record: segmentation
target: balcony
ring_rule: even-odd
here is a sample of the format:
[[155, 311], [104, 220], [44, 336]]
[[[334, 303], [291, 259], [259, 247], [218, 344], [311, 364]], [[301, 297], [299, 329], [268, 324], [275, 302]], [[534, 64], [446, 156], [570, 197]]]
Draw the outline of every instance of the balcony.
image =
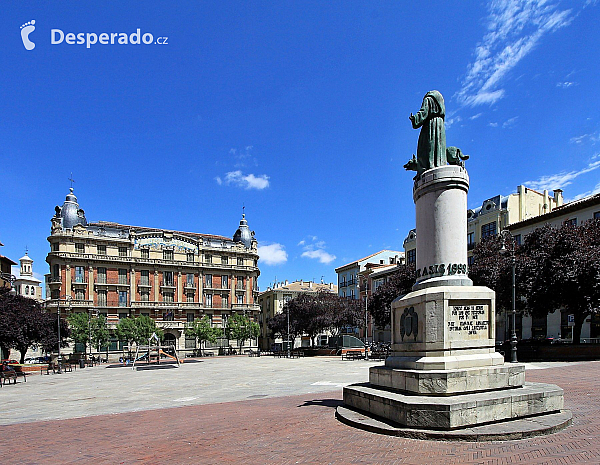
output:
[[97, 278], [94, 283], [94, 287], [104, 289], [108, 288], [109, 286], [119, 288], [129, 288], [130, 284], [126, 281], [116, 280], [111, 280], [104, 278]]
[[176, 287], [174, 283], [174, 281], [161, 281], [160, 284], [161, 289], [175, 289]]
[[467, 250], [470, 251], [474, 249], [476, 245], [476, 243], [472, 242], [473, 243], [468, 243], [467, 246]]
[[187, 289], [196, 289], [197, 287], [195, 283], [191, 282], [185, 282], [184, 284], [184, 288]]
[[257, 304], [232, 304], [232, 310], [235, 311], [260, 311], [260, 306]]
[[131, 308], [168, 308], [172, 309], [181, 308], [198, 308], [202, 305], [197, 302], [168, 302], [146, 301], [136, 301], [131, 303]]
[[354, 286], [356, 284], [356, 280], [355, 279], [351, 279], [347, 281], [347, 286]]
[[346, 286], [348, 285], [346, 281], [344, 281], [340, 283], [339, 286], [340, 288], [344, 287], [348, 287]]
[[83, 299], [79, 300], [73, 299], [69, 300], [63, 299], [51, 299], [46, 301], [46, 308], [56, 308], [59, 304], [61, 309], [72, 308], [93, 307], [93, 300], [89, 300]]
[[149, 281], [139, 281], [137, 284], [138, 288], [151, 288], [151, 285]]

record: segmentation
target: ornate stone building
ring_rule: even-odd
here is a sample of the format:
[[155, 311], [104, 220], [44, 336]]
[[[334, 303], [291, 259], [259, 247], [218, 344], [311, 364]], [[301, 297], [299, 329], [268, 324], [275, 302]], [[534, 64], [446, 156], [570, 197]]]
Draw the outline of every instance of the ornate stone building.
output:
[[[145, 315], [151, 317], [165, 333], [165, 341], [174, 345], [178, 349], [195, 349], [195, 341], [186, 339], [184, 332], [186, 325], [207, 314], [214, 326], [223, 326], [231, 313], [242, 312], [257, 321], [260, 309], [256, 302], [258, 292], [257, 279], [260, 273], [258, 266], [257, 242], [243, 215], [237, 230], [232, 238], [222, 236], [125, 225], [102, 221], [89, 224], [71, 188], [62, 207], [57, 206], [52, 222], [51, 234], [48, 239], [51, 248], [46, 260], [51, 268], [46, 278], [48, 311], [56, 312], [60, 305], [61, 312], [97, 312], [106, 316], [110, 328], [114, 329], [121, 318]], [[113, 338], [110, 349], [118, 349], [118, 341]]]
[[19, 277], [15, 280], [14, 285], [17, 294], [34, 299], [41, 303], [42, 299], [42, 292], [41, 281], [33, 276], [33, 261], [26, 252], [26, 255], [19, 259], [20, 265], [20, 272]]

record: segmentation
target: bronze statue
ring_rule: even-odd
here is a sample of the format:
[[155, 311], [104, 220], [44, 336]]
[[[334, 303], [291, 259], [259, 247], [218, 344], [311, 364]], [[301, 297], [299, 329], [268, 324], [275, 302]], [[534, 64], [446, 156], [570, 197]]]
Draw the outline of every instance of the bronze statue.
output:
[[464, 166], [464, 160], [470, 158], [455, 147], [446, 147], [445, 125], [444, 121], [445, 115], [445, 106], [443, 97], [439, 91], [434, 90], [429, 92], [424, 96], [421, 108], [414, 116], [411, 112], [409, 118], [414, 129], [421, 128], [417, 149], [417, 156], [413, 155], [412, 159], [404, 165], [404, 169], [417, 171], [416, 178], [429, 169], [450, 164]]

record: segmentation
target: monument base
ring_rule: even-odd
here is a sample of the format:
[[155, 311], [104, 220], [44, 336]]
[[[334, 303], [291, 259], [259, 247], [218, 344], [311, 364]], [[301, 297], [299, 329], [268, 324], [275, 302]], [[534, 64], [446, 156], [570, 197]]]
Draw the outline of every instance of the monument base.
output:
[[506, 390], [482, 392], [449, 396], [428, 396], [409, 394], [387, 390], [367, 383], [348, 386], [343, 389], [343, 398], [345, 406], [380, 417], [410, 428], [425, 428], [439, 430], [447, 430], [474, 426], [488, 423], [558, 412], [563, 409], [563, 390], [559, 387], [551, 384], [527, 383], [520, 387]]

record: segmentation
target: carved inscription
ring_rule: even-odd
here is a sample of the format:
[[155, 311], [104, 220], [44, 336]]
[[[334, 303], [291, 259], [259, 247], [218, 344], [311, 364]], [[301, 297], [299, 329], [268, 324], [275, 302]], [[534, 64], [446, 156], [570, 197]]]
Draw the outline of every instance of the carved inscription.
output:
[[451, 340], [462, 340], [487, 338], [489, 333], [489, 316], [488, 305], [453, 305], [449, 307], [450, 314], [447, 323], [449, 336]]

